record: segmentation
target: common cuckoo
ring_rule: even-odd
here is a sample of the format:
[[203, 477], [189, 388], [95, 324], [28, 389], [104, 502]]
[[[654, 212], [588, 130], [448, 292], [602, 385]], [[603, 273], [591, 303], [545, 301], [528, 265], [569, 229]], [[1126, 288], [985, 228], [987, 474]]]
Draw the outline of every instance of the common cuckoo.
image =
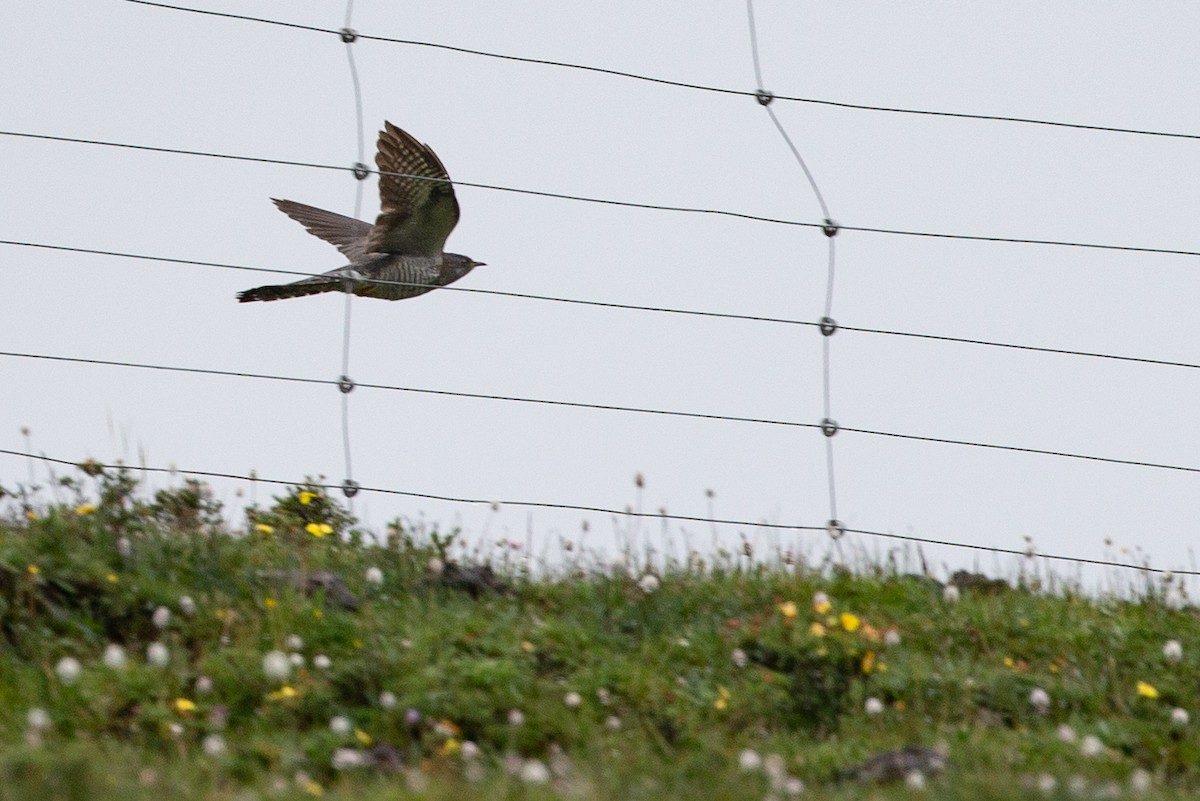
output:
[[246, 290], [238, 295], [239, 302], [268, 301], [334, 291], [348, 291], [361, 296], [392, 300], [410, 298], [457, 281], [481, 263], [462, 255], [443, 252], [444, 243], [459, 220], [459, 207], [446, 170], [433, 151], [388, 121], [378, 140], [376, 163], [380, 172], [381, 211], [374, 224], [287, 200], [271, 199], [282, 212], [305, 227], [308, 232], [335, 246], [351, 263], [317, 276], [284, 285], [269, 285]]

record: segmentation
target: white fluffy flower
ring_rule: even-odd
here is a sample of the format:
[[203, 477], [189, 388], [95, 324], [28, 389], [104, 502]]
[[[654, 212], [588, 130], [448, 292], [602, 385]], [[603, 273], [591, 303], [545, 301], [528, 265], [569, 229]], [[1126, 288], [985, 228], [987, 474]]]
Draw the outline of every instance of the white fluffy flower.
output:
[[147, 662], [151, 665], [157, 667], [164, 667], [168, 665], [170, 658], [169, 650], [166, 645], [160, 642], [153, 642], [147, 648], [146, 654]]
[[121, 646], [115, 643], [111, 643], [106, 646], [102, 659], [104, 665], [110, 669], [117, 670], [124, 668], [127, 660], [125, 649]]
[[365, 573], [365, 578], [368, 584], [378, 587], [382, 585], [384, 580], [384, 575], [382, 570], [376, 566], [369, 566]]
[[748, 663], [748, 657], [745, 651], [741, 648], [737, 648], [732, 651], [731, 658], [736, 667], [741, 668], [745, 668]]
[[468, 761], [476, 759], [480, 757], [482, 753], [480, 747], [473, 741], [468, 740], [461, 743], [460, 756], [464, 761]]
[[1173, 663], [1178, 663], [1183, 657], [1182, 646], [1179, 640], [1171, 639], [1165, 642], [1162, 651], [1164, 659], [1168, 662]]
[[285, 640], [285, 645], [287, 649], [294, 652], [302, 650], [304, 643], [303, 638], [296, 634], [290, 634]]
[[82, 669], [80, 664], [77, 659], [68, 656], [60, 659], [56, 665], [55, 671], [59, 679], [65, 684], [72, 684], [79, 679]]
[[171, 612], [169, 608], [165, 606], [158, 606], [155, 610], [152, 616], [152, 622], [159, 630], [164, 629], [169, 625], [171, 617]]
[[212, 692], [214, 685], [213, 680], [207, 676], [201, 676], [196, 679], [195, 686], [195, 691], [197, 695], [204, 695]]
[[610, 715], [605, 721], [605, 727], [611, 731], [616, 731], [620, 729], [622, 725], [621, 719], [615, 715]]
[[226, 749], [226, 744], [224, 738], [219, 734], [214, 733], [205, 736], [202, 742], [202, 747], [205, 753], [211, 757], [218, 757], [225, 753]]
[[506, 717], [510, 726], [519, 726], [524, 724], [525, 720], [524, 714], [518, 709], [511, 709]]
[[305, 659], [303, 655], [296, 652], [288, 654], [288, 659], [291, 665], [298, 667], [303, 667], [305, 664]]
[[805, 786], [802, 780], [795, 776], [789, 776], [784, 783], [783, 789], [785, 794], [791, 796], [798, 796], [803, 794], [805, 790]]
[[281, 679], [285, 678], [290, 674], [291, 666], [287, 655], [280, 651], [276, 650], [272, 650], [265, 654], [262, 661], [262, 668], [265, 675], [271, 679]]
[[48, 713], [45, 709], [38, 707], [28, 709], [26, 716], [26, 722], [29, 729], [38, 732], [48, 729], [51, 725], [51, 719]]
[[437, 557], [432, 557], [428, 563], [428, 569], [431, 574], [435, 576], [439, 576], [444, 572], [445, 564], [443, 560]]
[[1173, 611], [1180, 611], [1187, 605], [1185, 597], [1180, 587], [1176, 586], [1171, 586], [1165, 591], [1163, 600], [1166, 607]]
[[1082, 740], [1080, 746], [1080, 752], [1083, 756], [1091, 758], [1101, 755], [1104, 751], [1104, 746], [1101, 740], [1094, 735], [1087, 735]]
[[1042, 714], [1046, 713], [1050, 706], [1051, 700], [1047, 691], [1040, 687], [1036, 687], [1030, 692], [1029, 699], [1029, 703], [1034, 707], [1036, 711]]
[[123, 558], [129, 558], [132, 553], [132, 547], [131, 542], [128, 537], [122, 536], [117, 540], [117, 550], [119, 555]]
[[638, 587], [645, 593], [651, 593], [657, 590], [660, 586], [660, 579], [652, 573], [646, 573], [638, 582]]
[[869, 697], [865, 702], [864, 707], [865, 713], [870, 716], [877, 716], [883, 713], [884, 709], [884, 705], [880, 699], [876, 697]]
[[397, 696], [393, 692], [385, 691], [380, 694], [379, 701], [380, 705], [383, 709], [388, 710], [394, 709], [398, 704]]
[[352, 723], [347, 717], [338, 715], [332, 718], [329, 723], [329, 729], [334, 733], [340, 735], [348, 735], [352, 730]]
[[569, 708], [577, 708], [582, 704], [582, 699], [579, 693], [571, 691], [564, 696], [563, 703]]
[[178, 722], [173, 722], [168, 725], [168, 730], [172, 736], [177, 739], [183, 736], [185, 730], [183, 725]]
[[894, 628], [888, 628], [884, 633], [883, 640], [885, 645], [892, 647], [899, 645], [901, 641], [901, 636], [898, 629]]
[[319, 654], [313, 657], [313, 664], [315, 668], [322, 670], [328, 670], [332, 664], [331, 658], [324, 654]]
[[525, 782], [531, 784], [545, 784], [550, 780], [551, 776], [550, 770], [544, 762], [534, 759], [529, 759], [524, 762], [520, 770], [520, 778]]
[[743, 749], [739, 755], [739, 767], [744, 771], [754, 771], [759, 770], [762, 766], [762, 758], [757, 752], [751, 749]]
[[1039, 791], [1045, 795], [1052, 795], [1057, 788], [1058, 783], [1056, 778], [1052, 774], [1046, 773], [1042, 773], [1037, 777], [1036, 784]]
[[1190, 718], [1188, 711], [1186, 709], [1179, 707], [1171, 709], [1170, 717], [1172, 725], [1179, 727], [1184, 727], [1188, 725]]
[[192, 617], [195, 613], [197, 607], [195, 602], [188, 594], [180, 597], [178, 604], [181, 612], [187, 617]]
[[1138, 795], [1146, 794], [1150, 789], [1152, 784], [1152, 778], [1150, 773], [1142, 768], [1135, 768], [1130, 775], [1129, 782], [1131, 791]]
[[951, 604], [956, 603], [960, 600], [960, 590], [955, 584], [947, 584], [943, 590], [943, 600], [947, 603]]
[[1070, 725], [1064, 723], [1057, 726], [1056, 735], [1059, 740], [1065, 743], [1074, 743], [1076, 740], [1076, 734], [1074, 730]]
[[343, 771], [363, 767], [366, 763], [365, 758], [361, 752], [352, 748], [339, 748], [334, 751], [331, 761], [331, 765], [335, 771]]
[[905, 777], [905, 783], [908, 788], [913, 791], [923, 791], [926, 786], [926, 780], [924, 774], [918, 770], [912, 770]]

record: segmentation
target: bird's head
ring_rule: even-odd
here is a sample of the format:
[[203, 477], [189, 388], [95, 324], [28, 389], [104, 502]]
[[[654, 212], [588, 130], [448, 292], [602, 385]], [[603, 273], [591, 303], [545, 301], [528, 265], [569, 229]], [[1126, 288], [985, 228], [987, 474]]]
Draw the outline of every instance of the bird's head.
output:
[[476, 267], [480, 266], [484, 266], [484, 263], [476, 261], [464, 255], [451, 253], [446, 253], [444, 256], [445, 263], [458, 273], [460, 277], [466, 274]]

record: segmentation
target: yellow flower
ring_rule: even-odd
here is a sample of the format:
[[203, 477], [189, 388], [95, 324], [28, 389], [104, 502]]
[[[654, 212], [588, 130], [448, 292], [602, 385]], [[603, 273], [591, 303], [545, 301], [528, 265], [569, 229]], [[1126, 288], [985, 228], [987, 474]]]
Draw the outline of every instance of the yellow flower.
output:
[[809, 628], [809, 632], [812, 636], [819, 637], [824, 637], [826, 634], [826, 628], [822, 623], [814, 621]]
[[875, 668], [877, 672], [886, 672], [888, 667], [886, 663], [880, 661]]
[[370, 746], [373, 742], [372, 737], [364, 731], [356, 728], [354, 732], [356, 739], [364, 746]]
[[790, 620], [795, 618], [798, 614], [798, 609], [796, 604], [792, 601], [786, 601], [778, 605], [779, 612], [783, 615], [784, 618]]
[[76, 514], [80, 516], [84, 516], [92, 514], [96, 511], [96, 506], [91, 504], [83, 504], [76, 507], [75, 510]]
[[1015, 666], [1015, 662], [1012, 657], [1006, 656], [1003, 661], [1003, 664], [1007, 667], [1012, 668]]
[[298, 496], [299, 502], [303, 505], [309, 505], [314, 499], [318, 497], [317, 493], [309, 491], [301, 491]]
[[718, 686], [718, 696], [715, 700], [713, 705], [716, 710], [721, 711], [725, 710], [731, 697], [729, 690], [722, 686]]
[[449, 756], [461, 750], [461, 745], [457, 739], [449, 738], [442, 745], [439, 753], [443, 756]]
[[106, 578], [109, 583], [115, 584], [119, 582], [119, 578], [115, 573], [108, 573]]
[[864, 674], [870, 674], [875, 667], [876, 659], [876, 655], [874, 651], [867, 650], [865, 653], [861, 661], [861, 672]]
[[357, 649], [361, 649], [363, 646], [363, 641], [357, 638], [353, 640], [353, 646]]
[[317, 781], [309, 779], [305, 784], [304, 788], [307, 793], [314, 796], [322, 796], [324, 791], [321, 785]]
[[1143, 681], [1138, 681], [1136, 686], [1138, 695], [1146, 698], [1155, 699], [1159, 697], [1159, 691], [1151, 685]]
[[174, 707], [179, 714], [187, 714], [196, 711], [196, 704], [189, 699], [181, 697], [175, 700]]
[[816, 613], [820, 615], [826, 615], [832, 610], [832, 604], [826, 597], [813, 602], [813, 608]]
[[522, 651], [526, 653], [532, 653], [535, 649], [533, 644], [529, 641], [522, 641], [521, 646]]
[[34, 564], [29, 564], [26, 569], [28, 574], [31, 576], [35, 576], [40, 573], [40, 569]]
[[274, 609], [277, 605], [277, 601], [272, 597], [266, 597], [264, 600], [264, 606], [269, 609]]
[[288, 685], [284, 685], [277, 691], [273, 692], [268, 695], [268, 700], [285, 700], [294, 698], [299, 695], [298, 691], [294, 688]]
[[849, 612], [845, 612], [840, 615], [840, 621], [843, 628], [848, 632], [853, 632], [857, 630], [861, 623], [860, 619], [855, 615]]
[[269, 535], [273, 533], [275, 529], [271, 525], [264, 523], [259, 523], [255, 525], [255, 530], [260, 533], [264, 535]]
[[37, 514], [31, 510], [25, 513], [26, 519], [31, 522], [36, 521], [38, 518]]
[[313, 608], [312, 613], [314, 618], [319, 618], [323, 617], [323, 611], [319, 608]]
[[306, 524], [306, 531], [310, 534], [317, 537], [323, 537], [333, 532], [333, 527], [326, 523], [314, 523]]

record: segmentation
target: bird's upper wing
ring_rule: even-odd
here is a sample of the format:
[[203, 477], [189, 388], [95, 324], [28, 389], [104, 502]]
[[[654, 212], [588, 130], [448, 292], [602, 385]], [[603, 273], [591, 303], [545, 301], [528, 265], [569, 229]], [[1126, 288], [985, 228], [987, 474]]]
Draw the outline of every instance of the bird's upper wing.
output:
[[285, 214], [305, 227], [308, 232], [333, 245], [353, 263], [362, 261], [367, 251], [367, 239], [372, 229], [371, 224], [363, 221], [288, 200], [271, 199], [275, 205]]
[[380, 132], [376, 162], [381, 174], [379, 186], [381, 201], [381, 211], [368, 237], [366, 250], [373, 252], [434, 256], [440, 255], [447, 238], [459, 220], [459, 207], [446, 170], [432, 150], [389, 122], [385, 122], [385, 130]]

